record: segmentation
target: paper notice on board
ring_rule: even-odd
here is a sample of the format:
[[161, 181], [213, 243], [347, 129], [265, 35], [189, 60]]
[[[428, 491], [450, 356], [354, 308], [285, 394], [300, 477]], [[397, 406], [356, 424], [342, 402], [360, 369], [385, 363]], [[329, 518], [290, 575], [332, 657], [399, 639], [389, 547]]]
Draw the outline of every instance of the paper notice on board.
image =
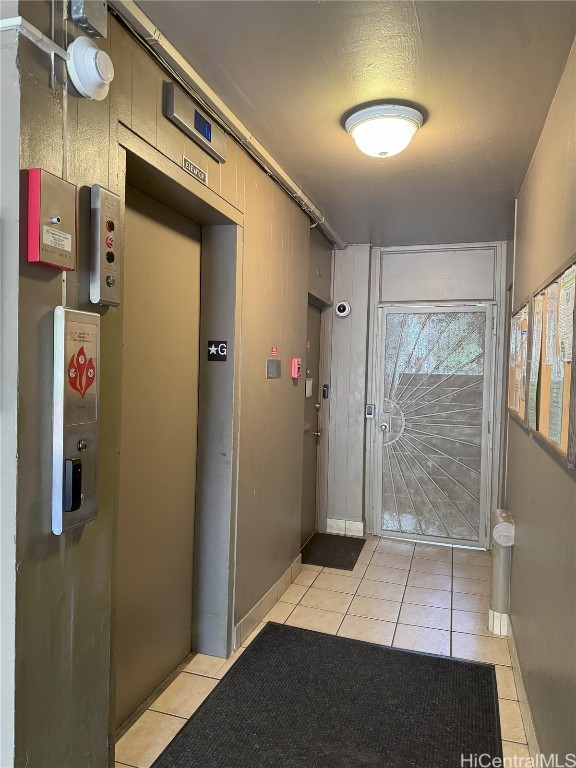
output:
[[558, 315], [558, 282], [556, 281], [546, 289], [546, 328], [545, 359], [546, 365], [553, 365], [557, 356]]
[[552, 366], [550, 396], [548, 438], [552, 441], [559, 445], [561, 441], [562, 425], [563, 396], [564, 382], [564, 362], [562, 356], [557, 356]]
[[541, 294], [535, 297], [534, 304], [534, 313], [532, 343], [530, 358], [530, 379], [528, 397], [528, 424], [531, 429], [537, 430], [537, 389], [539, 376], [542, 340], [543, 316], [543, 307], [544, 295]]
[[510, 345], [509, 364], [509, 368], [514, 368], [516, 363], [516, 318], [513, 317], [511, 320], [510, 335]]
[[520, 368], [516, 368], [515, 371], [514, 389], [513, 408], [517, 413], [520, 409], [521, 384], [522, 376], [522, 372]]
[[521, 400], [525, 402], [526, 386], [526, 376], [528, 353], [528, 307], [526, 306], [522, 311], [520, 317], [520, 354], [519, 361], [521, 365], [522, 376], [521, 381]]
[[575, 304], [576, 272], [576, 265], [572, 265], [563, 275], [560, 280], [559, 311], [558, 331], [559, 335], [561, 357], [566, 362], [572, 362], [574, 306]]

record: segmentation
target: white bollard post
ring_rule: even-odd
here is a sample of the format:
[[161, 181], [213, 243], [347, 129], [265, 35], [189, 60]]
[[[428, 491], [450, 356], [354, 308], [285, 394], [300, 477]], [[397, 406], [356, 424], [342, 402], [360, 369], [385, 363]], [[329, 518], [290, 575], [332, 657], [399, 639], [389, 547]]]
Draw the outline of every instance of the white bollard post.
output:
[[513, 520], [508, 510], [499, 509], [492, 515], [492, 570], [491, 593], [489, 615], [489, 630], [495, 634], [502, 636], [507, 636], [508, 630], [512, 548], [514, 541], [515, 528]]

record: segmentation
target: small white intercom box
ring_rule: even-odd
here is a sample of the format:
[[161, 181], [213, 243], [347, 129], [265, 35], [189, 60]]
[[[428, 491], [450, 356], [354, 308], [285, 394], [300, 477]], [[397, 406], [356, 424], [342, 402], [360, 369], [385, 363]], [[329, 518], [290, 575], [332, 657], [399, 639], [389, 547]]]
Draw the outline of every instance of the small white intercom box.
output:
[[119, 196], [98, 185], [93, 185], [91, 190], [92, 261], [91, 265], [90, 296], [91, 302], [100, 305], [119, 306], [121, 297], [121, 284], [123, 249], [123, 242], [121, 222], [121, 201]]
[[96, 518], [98, 509], [97, 496], [98, 415], [99, 403], [99, 338], [100, 318], [97, 314], [75, 311], [58, 306], [54, 311], [54, 369], [52, 429], [53, 435], [52, 468], [52, 532], [59, 535], [64, 531]]

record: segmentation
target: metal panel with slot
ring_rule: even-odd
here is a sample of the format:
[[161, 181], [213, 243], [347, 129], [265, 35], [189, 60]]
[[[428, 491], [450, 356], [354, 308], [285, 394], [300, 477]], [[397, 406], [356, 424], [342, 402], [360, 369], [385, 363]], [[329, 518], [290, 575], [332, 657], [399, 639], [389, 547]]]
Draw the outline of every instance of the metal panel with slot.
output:
[[53, 413], [52, 532], [58, 535], [64, 531], [93, 519], [97, 516], [98, 397], [99, 389], [99, 315], [69, 310], [59, 306], [54, 310], [54, 368]]

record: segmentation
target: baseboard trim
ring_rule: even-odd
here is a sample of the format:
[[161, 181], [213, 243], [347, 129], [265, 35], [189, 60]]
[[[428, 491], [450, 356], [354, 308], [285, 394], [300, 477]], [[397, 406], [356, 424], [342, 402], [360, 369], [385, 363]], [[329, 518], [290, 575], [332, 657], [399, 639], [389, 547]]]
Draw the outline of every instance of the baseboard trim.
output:
[[530, 705], [525, 688], [521, 669], [512, 625], [511, 621], [508, 621], [508, 638], [514, 676], [517, 692], [519, 705], [525, 730], [528, 747], [532, 761], [537, 765], [538, 756], [541, 752], [536, 729]]
[[298, 575], [301, 569], [301, 555], [298, 556], [272, 587], [268, 591], [235, 627], [234, 636], [234, 650], [237, 650], [274, 606], [280, 597], [286, 590]]
[[327, 523], [326, 532], [328, 533], [351, 536], [364, 537], [364, 521], [353, 521], [328, 518], [326, 522]]

